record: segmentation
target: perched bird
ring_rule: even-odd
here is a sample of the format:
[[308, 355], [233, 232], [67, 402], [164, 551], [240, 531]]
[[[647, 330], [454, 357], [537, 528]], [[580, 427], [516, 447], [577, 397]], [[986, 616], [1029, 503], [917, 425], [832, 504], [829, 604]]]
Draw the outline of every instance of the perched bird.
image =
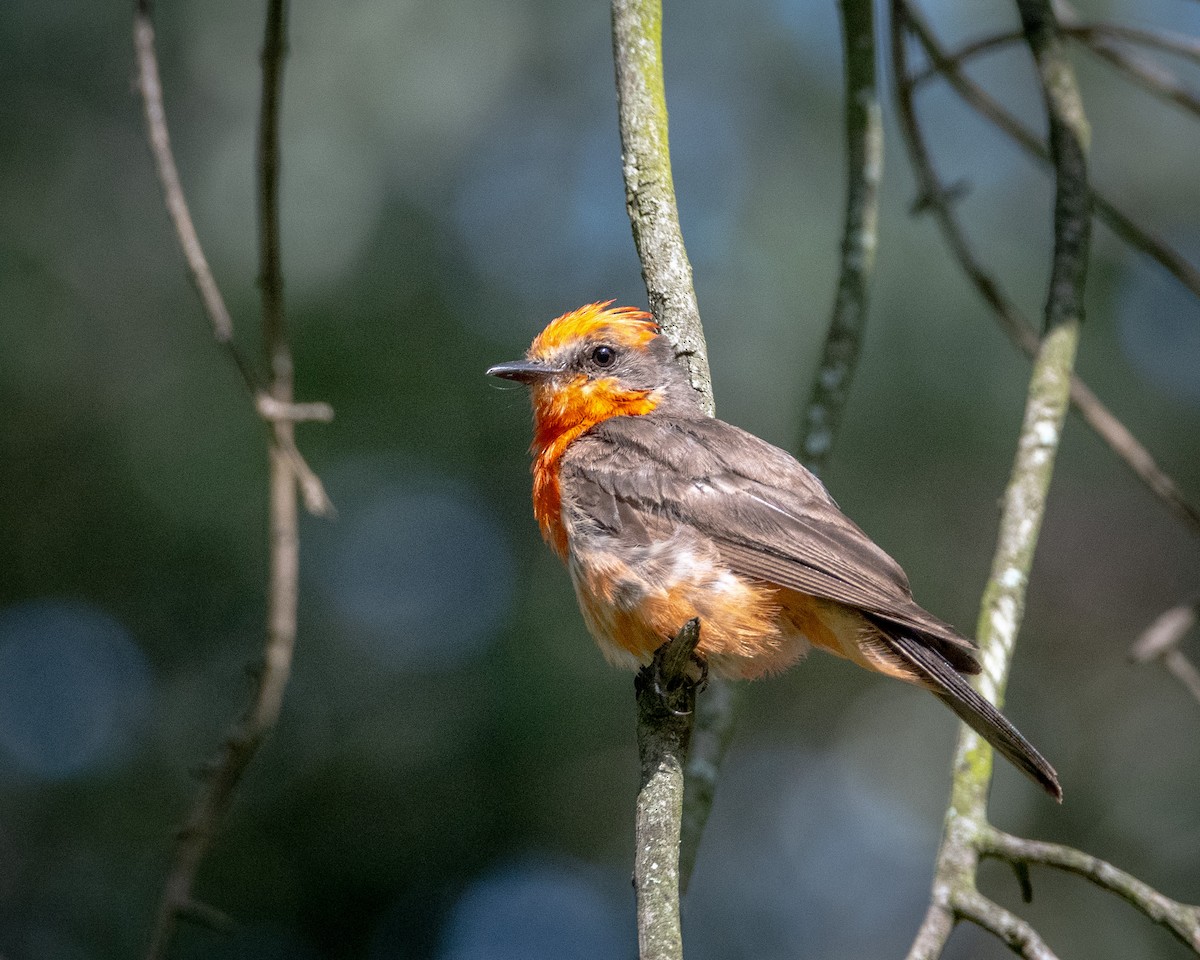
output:
[[597, 302], [556, 318], [535, 339], [524, 360], [494, 365], [487, 373], [529, 385], [533, 410], [533, 509], [543, 537], [569, 568], [585, 622], [609, 662], [637, 669], [693, 616], [701, 620], [698, 656], [716, 675], [747, 680], [782, 671], [814, 646], [932, 692], [1023, 772], [1061, 801], [1058, 775], [1034, 747], [962, 677], [980, 672], [976, 644], [916, 604], [902, 568], [842, 513], [818, 479], [787, 452], [703, 412], [671, 345], [647, 312]]

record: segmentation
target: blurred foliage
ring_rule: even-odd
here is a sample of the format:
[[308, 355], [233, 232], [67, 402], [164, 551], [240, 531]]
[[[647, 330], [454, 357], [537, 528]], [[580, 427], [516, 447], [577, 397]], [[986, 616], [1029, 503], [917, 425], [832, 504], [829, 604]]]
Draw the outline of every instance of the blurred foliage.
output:
[[[526, 398], [483, 378], [487, 364], [515, 357], [550, 316], [594, 299], [642, 300], [623, 204], [605, 4], [451, 0], [438, 4], [358, 2], [294, 5], [284, 107], [284, 262], [301, 398], [331, 401], [336, 422], [300, 428], [300, 441], [340, 508], [337, 521], [305, 521], [300, 644], [281, 725], [252, 768], [198, 891], [242, 923], [233, 939], [187, 928], [178, 957], [620, 957], [632, 955], [631, 814], [636, 778], [631, 681], [607, 668], [581, 626], [567, 576], [539, 542], [528, 508]], [[159, 199], [133, 94], [128, 14], [122, 5], [12, 0], [0, 7], [0, 292], [0, 570], [0, 954], [18, 959], [130, 957], [141, 948], [176, 827], [193, 795], [190, 777], [243, 704], [263, 629], [265, 435], [199, 313]], [[697, 871], [684, 931], [692, 957], [898, 956], [920, 921], [946, 791], [953, 718], [932, 701], [824, 658], [752, 689]], [[710, 0], [667, 10], [665, 48], [678, 190], [723, 416], [786, 446], [795, 436], [832, 293], [841, 191], [840, 77], [834, 4], [779, 0], [735, 7]], [[1071, 422], [1055, 484], [1009, 698], [1010, 714], [1060, 769], [1068, 801], [1058, 810], [1006, 768], [997, 774], [995, 817], [1004, 828], [1081, 845], [1191, 902], [1200, 901], [1200, 714], [1164, 672], [1127, 665], [1124, 650], [1155, 614], [1195, 591], [1200, 549], [1076, 421]], [[1025, 370], [949, 263], [932, 225], [906, 216], [913, 185], [890, 135], [878, 274], [864, 359], [828, 482], [844, 508], [907, 566], [921, 601], [957, 624], [972, 624], [1019, 420]], [[257, 343], [252, 185], [260, 10], [253, 3], [162, 3], [159, 38], [167, 106], [186, 190], [247, 351]], [[1200, 496], [1200, 308], [1102, 231], [1096, 242], [1081, 371], [1195, 497]], [[1197, 126], [1080, 57], [1099, 180], [1148, 223], [1200, 257]], [[1047, 182], [946, 92], [931, 89], [920, 101], [946, 174], [971, 180], [964, 208], [980, 246], [1030, 312], [1039, 309], [1050, 237]], [[1074, 881], [1036, 874], [1032, 921], [1079, 956], [1181, 957], [1173, 940]], [[950, 40], [1016, 23], [1007, 5], [935, 2], [930, 12]], [[1020, 51], [980, 60], [976, 72], [1027, 118], [1039, 122]], [[1200, 33], [1200, 8], [1159, 0], [1084, 9]], [[951, 956], [1000, 957], [1001, 948], [962, 929]], [[1016, 899], [1016, 883], [999, 871], [988, 876], [1000, 901]]]

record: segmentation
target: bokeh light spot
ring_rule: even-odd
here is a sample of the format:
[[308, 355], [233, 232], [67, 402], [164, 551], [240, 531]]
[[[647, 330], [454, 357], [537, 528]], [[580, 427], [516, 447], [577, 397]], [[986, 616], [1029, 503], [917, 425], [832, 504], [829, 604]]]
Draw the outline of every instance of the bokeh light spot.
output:
[[[1120, 342], [1125, 354], [1141, 376], [1160, 390], [1194, 408], [1200, 407], [1200, 302], [1179, 283], [1155, 265], [1139, 263], [1123, 286], [1118, 299], [1118, 321]], [[1186, 253], [1197, 246], [1193, 243], [1179, 245]]]
[[442, 483], [436, 490], [397, 481], [355, 482], [359, 495], [339, 496], [336, 476], [329, 488], [342, 513], [329, 538], [316, 546], [317, 578], [344, 623], [348, 637], [381, 663], [396, 669], [451, 670], [478, 653], [502, 626], [513, 594], [514, 570], [506, 533], [488, 512], [466, 492]]
[[69, 779], [116, 763], [129, 751], [152, 692], [151, 672], [144, 656], [121, 624], [90, 604], [64, 600], [41, 600], [14, 606], [0, 612], [0, 753], [25, 773], [47, 780]]
[[554, 862], [532, 862], [501, 867], [469, 884], [452, 910], [444, 929], [439, 960], [610, 960], [622, 960], [635, 954], [633, 915], [623, 916], [585, 866]]

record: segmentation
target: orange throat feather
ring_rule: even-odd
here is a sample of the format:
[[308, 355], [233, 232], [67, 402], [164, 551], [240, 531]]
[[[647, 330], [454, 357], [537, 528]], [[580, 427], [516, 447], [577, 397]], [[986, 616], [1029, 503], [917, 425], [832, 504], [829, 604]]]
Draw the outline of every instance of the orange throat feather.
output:
[[533, 390], [534, 438], [531, 448], [533, 455], [533, 510], [544, 539], [564, 561], [568, 554], [567, 532], [562, 520], [560, 470], [561, 459], [572, 442], [595, 425], [615, 416], [634, 416], [648, 414], [659, 404], [658, 391], [622, 389], [614, 378], [589, 379], [581, 375], [563, 384], [539, 386]]

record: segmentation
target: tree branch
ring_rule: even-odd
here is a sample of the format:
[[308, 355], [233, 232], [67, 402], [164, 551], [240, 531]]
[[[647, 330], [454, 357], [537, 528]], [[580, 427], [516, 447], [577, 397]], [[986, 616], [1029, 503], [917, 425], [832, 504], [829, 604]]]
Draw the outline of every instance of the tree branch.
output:
[[1158, 617], [1143, 633], [1130, 651], [1130, 658], [1137, 663], [1143, 663], [1160, 659], [1171, 674], [1200, 702], [1200, 670], [1191, 662], [1180, 648], [1181, 640], [1195, 625], [1200, 614], [1200, 602], [1177, 605]]
[[[138, 91], [141, 99], [149, 144], [166, 206], [192, 281], [211, 326], [215, 340], [233, 362], [262, 419], [270, 425], [283, 421], [300, 422], [312, 421], [327, 422], [333, 420], [333, 409], [326, 403], [282, 403], [260, 385], [258, 374], [236, 345], [232, 318], [208, 262], [194, 225], [182, 186], [170, 141], [159, 71], [151, 0], [135, 0], [133, 29]], [[333, 507], [319, 479], [292, 441], [288, 451], [299, 481], [307, 510], [318, 517], [333, 514]], [[280, 277], [266, 285], [281, 292], [282, 281]], [[282, 317], [281, 308], [272, 305], [271, 316]], [[270, 162], [273, 169], [277, 164], [277, 148]], [[279, 274], [277, 257], [273, 273]], [[278, 237], [271, 244], [277, 251]]]
[[953, 930], [955, 919], [954, 913], [948, 908], [949, 892], [944, 882], [940, 886], [944, 896], [939, 897], [939, 886], [935, 885], [930, 905], [920, 927], [906, 956], [906, 960], [937, 960], [941, 955]]
[[707, 350], [692, 280], [692, 270], [683, 241], [674, 189], [668, 142], [668, 121], [662, 63], [662, 0], [612, 0], [613, 45], [626, 202], [651, 309], [687, 365], [690, 379], [710, 415], [714, 408]]
[[1060, 14], [1063, 32], [1074, 39], [1101, 38], [1110, 39], [1137, 46], [1141, 46], [1184, 57], [1200, 63], [1200, 40], [1194, 37], [1167, 31], [1154, 30], [1104, 22], [1079, 22], [1072, 13], [1070, 20]]
[[1127, 50], [1123, 44], [1101, 31], [1080, 32], [1075, 36], [1084, 47], [1125, 74], [1152, 94], [1176, 105], [1196, 116], [1200, 116], [1200, 99], [1181, 82], [1175, 75], [1160, 64], [1145, 59]]
[[182, 187], [170, 140], [166, 118], [156, 48], [152, 0], [136, 0], [133, 31], [138, 87], [147, 129], [147, 137], [166, 206], [192, 281], [211, 325], [215, 340], [232, 360], [249, 392], [254, 395], [259, 392], [257, 376], [251, 364], [243, 358], [234, 340], [233, 322], [199, 240]]
[[[926, 52], [934, 70], [944, 77], [965, 102], [1034, 158], [1049, 163], [1051, 153], [1046, 145], [967, 76], [960, 66], [939, 44], [928, 22], [915, 4], [903, 2], [903, 18]], [[1110, 201], [1105, 194], [1092, 186], [1095, 215], [1123, 241], [1156, 261], [1195, 295], [1200, 296], [1200, 271], [1161, 238], [1140, 227]]]
[[256, 693], [244, 715], [223, 744], [220, 756], [205, 769], [205, 782], [178, 836], [147, 952], [148, 960], [165, 957], [182, 918], [224, 927], [230, 922], [223, 914], [193, 898], [197, 872], [229, 810], [243, 773], [277, 722], [290, 670], [296, 634], [299, 563], [297, 489], [303, 490], [307, 507], [315, 513], [327, 513], [332, 508], [321, 484], [295, 446], [294, 430], [297, 420], [330, 420], [333, 411], [325, 404], [294, 403], [292, 366], [283, 310], [278, 217], [278, 123], [285, 33], [284, 0], [269, 0], [262, 59], [263, 75], [259, 149], [260, 281], [263, 311], [264, 351], [271, 381], [266, 391], [258, 388], [250, 371], [233, 346], [232, 322], [204, 257], [185, 202], [169, 143], [159, 81], [149, 0], [138, 0], [134, 18], [135, 46], [149, 138], [163, 186], [166, 203], [218, 343], [230, 352], [255, 400], [255, 409], [271, 432], [269, 480], [269, 576], [266, 639]]
[[1004, 859], [1012, 863], [1044, 865], [1075, 874], [1120, 897], [1156, 923], [1165, 927], [1194, 952], [1200, 955], [1200, 907], [1183, 904], [1165, 896], [1137, 878], [1096, 857], [1076, 849], [1058, 844], [1029, 840], [1013, 836], [990, 826], [980, 834], [979, 850], [982, 855]]
[[804, 420], [804, 431], [800, 446], [802, 459], [808, 468], [818, 475], [828, 463], [858, 360], [867, 313], [870, 278], [873, 272], [878, 228], [878, 194], [883, 166], [883, 129], [876, 74], [876, 51], [872, 0], [840, 0], [845, 77], [844, 118], [846, 141], [847, 190], [839, 275], [831, 320]]
[[[1015, 460], [1004, 498], [995, 553], [982, 599], [976, 634], [981, 654], [980, 692], [1000, 707], [1024, 610], [1026, 589], [1069, 399], [1071, 375], [1079, 336], [1090, 227], [1090, 195], [1086, 171], [1087, 127], [1073, 74], [1064, 56], [1048, 5], [1040, 0], [1018, 0], [1023, 27], [1036, 63], [1050, 125], [1056, 180], [1053, 265], [1045, 309], [1045, 329], [1037, 348]], [[985, 741], [964, 724], [955, 751], [953, 785], [942, 842], [937, 855], [930, 910], [909, 954], [912, 959], [938, 957], [948, 935], [946, 913], [978, 923], [995, 932], [1023, 956], [1047, 960], [1054, 956], [1025, 922], [981, 897], [975, 886], [978, 861], [978, 835], [987, 825], [987, 793], [992, 773], [992, 751]], [[919, 138], [910, 106], [905, 41], [908, 9], [905, 0], [892, 0], [892, 54], [902, 118], [910, 144]]]
[[[951, 253], [980, 296], [990, 305], [1001, 327], [1014, 345], [1032, 359], [1039, 343], [1036, 332], [975, 255], [959, 222], [953, 206], [953, 189], [944, 185], [935, 171], [912, 102], [915, 78], [908, 73], [907, 60], [901, 38], [905, 28], [911, 26], [935, 63], [944, 62], [935, 38], [925, 25], [909, 18], [916, 10], [903, 0], [894, 6], [892, 38], [897, 113], [918, 184], [918, 208], [933, 213]], [[1075, 373], [1071, 378], [1071, 400], [1075, 409], [1104, 442], [1195, 535], [1200, 535], [1200, 511], [1190, 504], [1172, 478], [1162, 470], [1152, 455]]]
[[638, 673], [635, 683], [637, 703], [637, 738], [642, 779], [636, 806], [634, 883], [636, 895], [640, 960], [683, 960], [680, 924], [680, 837], [684, 787], [684, 770], [692, 729], [692, 718], [696, 702], [696, 685], [689, 675], [700, 634], [700, 619], [694, 618], [684, 625], [675, 637], [657, 650], [651, 664]]
[[[613, 49], [626, 203], [651, 309], [688, 369], [690, 381], [699, 394], [703, 408], [711, 415], [714, 405], [706, 345], [692, 281], [692, 273], [679, 222], [669, 151], [668, 122], [662, 61], [662, 0], [612, 0]], [[686, 889], [713, 798], [719, 769], [733, 730], [733, 719], [742, 693], [731, 682], [713, 677], [696, 717], [696, 744], [687, 767], [687, 788], [683, 809], [681, 888]]]
[[[1200, 62], [1200, 41], [1190, 36], [1102, 22], [1082, 22], [1064, 3], [1058, 3], [1060, 29], [1064, 36], [1090, 47], [1098, 42], [1105, 44], [1118, 43], [1124, 45], [1145, 47], [1185, 57]], [[932, 64], [913, 74], [912, 82], [916, 87], [953, 69], [958, 70], [977, 56], [1004, 48], [1024, 39], [1023, 31], [1017, 30], [988, 35], [966, 44], [952, 53], [947, 53], [943, 62]]]
[[[975, 257], [956, 219], [950, 197], [935, 173], [912, 106], [915, 81], [906, 64], [905, 30], [914, 29], [937, 69], [953, 70], [928, 30], [911, 19], [915, 12], [906, 0], [893, 0], [892, 49], [898, 112], [920, 186], [922, 205], [932, 209], [960, 266], [993, 309], [1011, 338], [1027, 351], [1038, 348], [1026, 417], [1001, 524], [1001, 535], [981, 614], [979, 634], [984, 660], [983, 690], [1000, 698], [1022, 610], [1024, 591], [1061, 419], [1059, 415], [1081, 318], [1089, 223], [1086, 171], [1087, 124], [1047, 0], [1018, 0], [1023, 32], [1037, 65], [1051, 127], [1050, 140], [1056, 178], [1054, 263], [1046, 309], [1046, 333], [1040, 341]], [[956, 920], [967, 919], [996, 934], [1021, 956], [1049, 960], [1056, 956], [1025, 921], [981, 896], [975, 885], [980, 856], [998, 857], [1025, 871], [1033, 862], [1076, 873], [1129, 901], [1200, 955], [1200, 909], [1167, 898], [1136, 878], [1088, 854], [1065, 846], [1025, 840], [1000, 832], [987, 821], [986, 794], [991, 768], [990, 749], [965, 728], [956, 753], [954, 787], [936, 867], [930, 907], [909, 953], [909, 960], [932, 960], [940, 955]], [[1070, 397], [1091, 425], [1197, 530], [1197, 516], [1134, 438], [1104, 409], [1080, 380], [1069, 378]], [[1195, 610], [1186, 606], [1169, 611], [1147, 630], [1132, 652], [1137, 660], [1172, 653], [1195, 619]], [[1010, 522], [1032, 507], [1023, 525]]]
[[1029, 960], [1058, 960], [1057, 956], [1045, 943], [1029, 923], [975, 891], [963, 891], [955, 897], [955, 913], [957, 917], [968, 920], [1001, 939], [1019, 956]]

